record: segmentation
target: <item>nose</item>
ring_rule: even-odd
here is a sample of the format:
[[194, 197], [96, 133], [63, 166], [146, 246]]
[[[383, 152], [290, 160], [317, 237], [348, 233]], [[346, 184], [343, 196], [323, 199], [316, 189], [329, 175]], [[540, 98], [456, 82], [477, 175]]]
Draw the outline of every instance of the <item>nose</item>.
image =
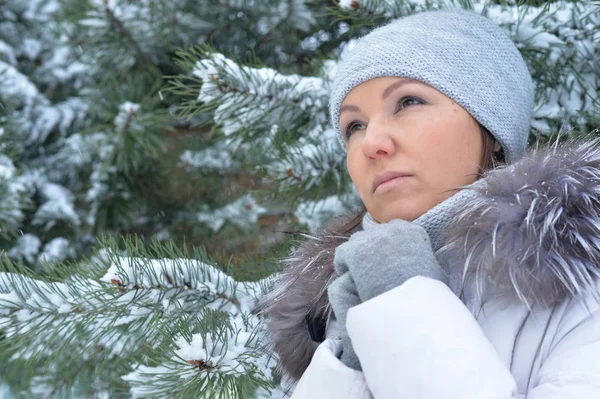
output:
[[385, 158], [394, 155], [396, 148], [392, 133], [392, 127], [384, 121], [378, 122], [372, 121], [367, 126], [361, 145], [361, 148], [365, 156], [374, 159]]

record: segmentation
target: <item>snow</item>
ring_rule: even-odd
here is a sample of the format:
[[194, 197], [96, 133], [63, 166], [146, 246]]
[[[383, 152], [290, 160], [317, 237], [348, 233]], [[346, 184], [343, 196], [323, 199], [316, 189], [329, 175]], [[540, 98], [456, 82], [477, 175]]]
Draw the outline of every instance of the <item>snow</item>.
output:
[[342, 8], [352, 8], [352, 3], [354, 3], [357, 1], [353, 0], [340, 0], [339, 2], [339, 6]]
[[86, 116], [91, 105], [83, 100], [82, 98], [72, 97], [58, 104], [55, 107], [60, 114], [61, 118], [58, 124], [60, 131], [64, 134], [70, 126], [71, 126], [77, 121], [83, 120]]
[[292, 0], [288, 1], [283, 1], [274, 4], [274, 9], [269, 13], [260, 18], [256, 25], [259, 35], [263, 35], [267, 34], [285, 19], [285, 22], [294, 28], [304, 32], [309, 32], [311, 28], [316, 22], [316, 21], [309, 8], [307, 0]]
[[224, 141], [201, 151], [195, 152], [185, 150], [180, 157], [180, 163], [179, 165], [184, 167], [189, 171], [195, 169], [213, 169], [221, 173], [227, 170], [240, 167], [240, 163], [233, 159], [233, 155], [230, 150], [233, 147], [230, 142]]
[[10, 389], [10, 388], [6, 382], [0, 379], [0, 398], [7, 399], [11, 399], [15, 398]]
[[[255, 317], [251, 315], [244, 317], [230, 317], [215, 330], [207, 333], [195, 333], [189, 337], [179, 336], [174, 339], [175, 348], [170, 364], [151, 367], [144, 365], [138, 365], [135, 370], [122, 378], [132, 385], [131, 392], [135, 398], [147, 396], [152, 391], [151, 386], [156, 383], [156, 376], [162, 374], [174, 375], [173, 370], [183, 380], [188, 382], [193, 378], [201, 378], [212, 379], [212, 386], [225, 387], [229, 378], [252, 374], [263, 380], [268, 380], [272, 379], [271, 370], [275, 365], [275, 359], [266, 351], [260, 349], [265, 337], [263, 327]], [[204, 366], [210, 368], [210, 372], [203, 371]], [[209, 395], [211, 391], [199, 389]]]
[[363, 12], [373, 13], [389, 17], [397, 17], [405, 15], [405, 14], [428, 9], [436, 9], [457, 6], [458, 2], [453, 0], [438, 0], [434, 1], [428, 0], [407, 0], [400, 2], [393, 0], [382, 0], [378, 1], [366, 0], [339, 0], [340, 7], [353, 10], [357, 6]]
[[212, 230], [218, 232], [226, 222], [232, 223], [242, 228], [248, 228], [257, 222], [260, 215], [265, 213], [266, 209], [257, 204], [255, 200], [249, 194], [242, 197], [220, 209], [208, 209], [207, 207], [202, 211], [197, 213], [198, 220], [209, 225]]
[[40, 41], [36, 39], [28, 38], [24, 38], [22, 50], [25, 56], [32, 60], [36, 59], [40, 53], [42, 49], [42, 45]]
[[[220, 107], [222, 111], [229, 109], [232, 104], [239, 104], [240, 99], [246, 105], [248, 94], [251, 100], [247, 107], [252, 104], [256, 105], [256, 96], [265, 100], [264, 105], [260, 104], [257, 108], [269, 106], [273, 107], [282, 101], [293, 102], [303, 110], [325, 108], [327, 104], [328, 93], [322, 79], [317, 77], [304, 77], [297, 75], [284, 75], [271, 68], [259, 68], [241, 67], [218, 53], [213, 53], [206, 59], [198, 61], [192, 73], [204, 81], [198, 97], [198, 101], [209, 102], [217, 99], [223, 100], [224, 95], [220, 89], [219, 84], [235, 79], [237, 83], [245, 85], [242, 89], [245, 94], [225, 93], [226, 104]], [[253, 121], [255, 115], [244, 116], [244, 121]], [[257, 111], [257, 116], [264, 114]]]
[[199, 261], [191, 259], [146, 259], [126, 257], [121, 257], [108, 253], [104, 253], [105, 258], [110, 260], [110, 266], [100, 281], [112, 283], [116, 280], [126, 287], [138, 286], [151, 288], [159, 286], [169, 288], [196, 290], [203, 293], [209, 294], [211, 301], [216, 303], [221, 309], [227, 308], [236, 315], [239, 311], [246, 312], [251, 311], [256, 295], [261, 289], [259, 283], [238, 283], [232, 278], [215, 267]]
[[254, 326], [250, 325], [250, 331], [243, 323], [241, 318], [233, 318], [229, 320], [232, 324], [231, 328], [224, 328], [223, 332], [228, 335], [224, 337], [220, 334], [193, 334], [191, 341], [184, 337], [179, 337], [174, 341], [178, 348], [174, 355], [186, 361], [190, 361], [201, 359], [210, 366], [217, 368], [222, 373], [237, 375], [242, 375], [245, 371], [245, 360], [243, 355], [247, 350], [247, 346], [251, 347], [251, 340], [252, 334], [250, 333]]
[[57, 140], [57, 146], [60, 149], [55, 153], [43, 158], [43, 166], [44, 173], [48, 180], [53, 181], [63, 181], [66, 187], [70, 187], [78, 182], [81, 171], [93, 167], [97, 154], [101, 151], [103, 144], [106, 140], [106, 134], [97, 132], [83, 135], [75, 134]]
[[5, 61], [14, 66], [17, 62], [16, 56], [12, 47], [10, 46], [5, 42], [1, 40], [0, 41], [0, 55], [2, 55], [5, 57]]
[[61, 114], [55, 107], [47, 105], [41, 105], [36, 108], [31, 116], [35, 119], [26, 144], [42, 143], [46, 140], [48, 136], [52, 131], [61, 121]]
[[0, 153], [0, 190], [3, 194], [0, 198], [0, 233], [4, 233], [3, 229], [7, 229], [11, 234], [17, 228], [24, 216], [21, 210], [23, 202], [21, 197], [26, 189], [21, 176], [16, 176], [16, 169], [11, 159]]
[[[10, 179], [15, 175], [16, 171], [16, 169], [11, 159], [4, 155], [0, 154], [0, 183], [2, 179], [3, 180], [7, 180]], [[1, 130], [0, 132], [0, 137], [1, 135]]]
[[[306, 189], [317, 187], [325, 176], [330, 172], [336, 174], [342, 170], [339, 143], [334, 131], [323, 127], [328, 125], [328, 111], [327, 107], [329, 91], [328, 82], [319, 77], [304, 77], [297, 75], [284, 75], [271, 68], [252, 68], [238, 65], [221, 54], [214, 53], [197, 63], [192, 73], [203, 80], [197, 101], [208, 102], [218, 100], [219, 104], [212, 116], [215, 124], [219, 125], [228, 140], [247, 129], [257, 132], [248, 143], [257, 148], [272, 148], [277, 141], [280, 134], [293, 129], [293, 125], [303, 113], [310, 119], [310, 125], [301, 127], [307, 131], [294, 146], [284, 154], [270, 153], [272, 159], [267, 169], [270, 175], [277, 180], [286, 180], [290, 169], [306, 180]], [[216, 157], [227, 162], [233, 148], [237, 148], [238, 152], [244, 153], [246, 146], [222, 145], [227, 151], [201, 154], [209, 156], [192, 157], [191, 153], [185, 153], [185, 160], [189, 164], [217, 166], [217, 162], [210, 162]], [[219, 230], [226, 221], [222, 211], [205, 209], [199, 215], [201, 221], [209, 222], [214, 231]], [[228, 212], [235, 211], [235, 216], [240, 215], [234, 207], [224, 209]], [[329, 62], [328, 67], [333, 70], [333, 64]], [[226, 163], [224, 167], [231, 166]]]
[[[71, 332], [76, 328], [81, 341], [72, 341], [72, 349], [81, 351], [83, 360], [90, 355], [90, 349], [102, 345], [111, 357], [124, 356], [139, 349], [139, 345], [149, 345], [171, 338], [175, 347], [168, 363], [157, 367], [139, 364], [124, 379], [130, 382], [133, 396], [143, 397], [149, 386], [160, 383], [155, 373], [169, 373], [178, 368], [183, 378], [198, 377], [197, 370], [187, 361], [202, 360], [215, 366], [214, 375], [218, 378], [251, 373], [262, 379], [271, 378], [270, 371], [275, 361], [265, 352], [256, 357], [263, 344], [264, 326], [260, 320], [250, 313], [263, 291], [261, 283], [237, 282], [213, 266], [191, 259], [144, 259], [119, 256], [104, 250], [96, 261], [107, 266], [107, 272], [99, 281], [77, 277], [68, 281], [55, 283], [38, 281], [18, 274], [0, 273], [0, 328], [8, 338], [37, 331], [27, 348], [22, 348], [14, 356], [24, 359], [34, 358], [50, 351], [63, 339], [73, 340]], [[157, 310], [157, 306], [162, 308], [162, 320], [168, 323], [179, 323], [188, 317], [191, 326], [204, 323], [206, 329], [189, 335], [173, 335], [161, 328], [149, 330], [145, 327]], [[128, 326], [123, 330], [114, 330], [109, 334], [97, 334], [114, 325]], [[50, 328], [38, 329], [48, 322], [61, 325], [61, 329]], [[227, 322], [212, 325], [209, 321], [213, 317]], [[214, 302], [229, 303], [211, 311]], [[123, 289], [105, 290], [117, 285]], [[121, 305], [126, 305], [125, 312], [119, 310]], [[91, 319], [90, 312], [95, 312]]]
[[16, 239], [16, 245], [12, 249], [8, 251], [9, 258], [13, 259], [19, 262], [25, 261], [31, 264], [34, 264], [36, 260], [41, 246], [41, 242], [39, 238], [32, 234], [25, 234]]
[[26, 76], [21, 73], [13, 66], [0, 61], [0, 75], [2, 78], [0, 81], [0, 91], [6, 99], [13, 97], [28, 105], [32, 103], [34, 99], [39, 96], [39, 92], [35, 86]]
[[0, 198], [0, 233], [4, 233], [3, 229], [5, 228], [9, 231], [14, 231], [24, 216], [21, 210], [21, 195], [23, 188], [19, 181], [15, 179], [16, 173], [16, 169], [11, 159], [4, 155], [0, 154], [0, 190], [3, 194]]
[[[146, 297], [149, 301], [161, 301], [163, 308], [170, 311], [174, 309], [166, 299], [171, 288], [183, 293], [200, 290], [203, 296], [210, 293], [209, 303], [203, 306], [196, 302], [197, 321], [208, 327], [208, 331], [172, 337], [175, 348], [169, 363], [154, 367], [142, 364], [135, 365], [133, 371], [122, 377], [131, 384], [131, 392], [134, 397], [145, 397], [153, 390], [152, 386], [160, 381], [155, 377], [163, 373], [170, 375], [176, 370], [182, 379], [199, 378], [197, 370], [189, 362], [202, 361], [214, 368], [211, 374], [215, 379], [223, 378], [227, 375], [239, 375], [247, 373], [259, 374], [270, 378], [270, 368], [274, 366], [274, 360], [266, 352], [257, 359], [255, 353], [262, 343], [264, 331], [262, 322], [250, 313], [262, 292], [261, 283], [251, 283], [237, 282], [223, 272], [208, 264], [193, 259], [143, 259], [118, 256], [104, 251], [102, 262], [108, 262], [110, 266], [101, 280], [124, 287], [142, 289], [161, 286], [163, 294]], [[218, 314], [206, 310], [216, 308], [221, 315], [218, 319], [226, 322], [216, 324], [211, 328], [209, 320]], [[140, 297], [133, 290], [119, 298], [119, 302], [126, 302]], [[148, 308], [133, 311], [130, 315], [144, 315], [154, 310], [150, 303]], [[184, 306], [183, 297], [179, 296], [178, 306]], [[233, 302], [225, 298], [236, 299]], [[226, 301], [230, 306], [223, 306]]]
[[7, 293], [0, 293], [0, 304], [8, 304], [8, 306], [6, 307], [0, 307], [0, 314], [6, 315], [5, 316], [10, 314], [11, 310], [10, 308], [19, 303], [20, 302], [20, 298], [18, 296], [15, 292], [9, 292]]
[[119, 131], [123, 131], [128, 123], [130, 125], [132, 124], [132, 120], [137, 112], [140, 110], [141, 106], [138, 104], [130, 102], [123, 102], [119, 107], [119, 112], [114, 120], [115, 128]]
[[62, 186], [54, 183], [47, 182], [41, 186], [40, 193], [45, 202], [37, 209], [32, 223], [36, 225], [43, 225], [46, 230], [52, 228], [59, 219], [77, 226], [80, 224], [80, 219], [74, 207], [74, 196], [69, 190]]
[[[8, 308], [20, 308], [16, 311], [12, 312], [21, 322], [28, 322], [32, 320], [35, 315], [32, 309], [37, 308], [47, 310], [52, 308], [60, 313], [67, 313], [72, 307], [68, 300], [71, 298], [69, 294], [70, 291], [64, 283], [46, 283], [13, 273], [0, 272], [0, 292], [4, 293], [0, 298], [0, 302]], [[18, 292], [11, 288], [18, 282], [28, 287]], [[32, 328], [33, 326], [26, 325], [24, 328]]]
[[60, 237], [56, 237], [49, 241], [44, 247], [38, 258], [38, 262], [44, 264], [50, 264], [62, 261], [75, 254], [69, 242], [66, 238]]
[[96, 28], [104, 28], [108, 26], [108, 21], [104, 18], [87, 18], [79, 20], [79, 24], [86, 27], [91, 28], [91, 27]]
[[58, 81], [63, 83], [75, 78], [78, 75], [82, 75], [89, 72], [90, 66], [82, 62], [76, 60], [73, 54], [73, 48], [65, 45], [54, 47], [51, 57], [45, 61], [43, 70], [49, 72], [47, 75], [48, 79], [54, 82]]
[[27, 3], [28, 9], [24, 12], [24, 16], [26, 19], [40, 21], [46, 21], [50, 19], [52, 14], [57, 11], [61, 8], [59, 1], [55, 0], [29, 0]]
[[307, 4], [310, 3], [306, 0], [292, 0], [288, 2], [280, 2], [279, 4], [282, 9], [281, 16], [291, 12], [291, 16], [287, 18], [287, 22], [289, 23], [297, 29], [307, 33], [316, 22]]
[[307, 225], [311, 233], [315, 233], [320, 230], [323, 226], [335, 216], [338, 216], [347, 212], [349, 208], [349, 204], [353, 200], [350, 198], [344, 198], [337, 195], [333, 195], [316, 201], [305, 201], [300, 203], [297, 207], [294, 213], [299, 222]]
[[27, 145], [43, 143], [51, 132], [58, 126], [63, 135], [66, 130], [74, 121], [83, 119], [89, 106], [80, 99], [70, 98], [63, 102], [53, 105], [40, 93], [31, 81], [12, 66], [0, 61], [0, 75], [4, 76], [0, 84], [0, 93], [16, 105], [23, 105], [23, 111], [13, 115], [13, 119], [21, 121], [21, 129], [28, 134]]

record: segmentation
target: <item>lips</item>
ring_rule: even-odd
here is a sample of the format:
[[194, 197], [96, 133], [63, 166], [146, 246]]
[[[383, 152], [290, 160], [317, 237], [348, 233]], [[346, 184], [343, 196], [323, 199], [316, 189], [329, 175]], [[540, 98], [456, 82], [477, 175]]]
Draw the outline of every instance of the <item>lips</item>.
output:
[[390, 171], [376, 176], [373, 182], [372, 189], [373, 192], [375, 192], [377, 188], [377, 187], [386, 182], [399, 177], [405, 177], [410, 176], [408, 173], [395, 171]]

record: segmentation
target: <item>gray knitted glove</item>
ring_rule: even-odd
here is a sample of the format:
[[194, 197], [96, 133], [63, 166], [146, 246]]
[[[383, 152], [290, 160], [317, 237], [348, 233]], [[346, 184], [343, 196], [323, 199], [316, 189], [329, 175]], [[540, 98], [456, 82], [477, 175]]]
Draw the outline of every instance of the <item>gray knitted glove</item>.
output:
[[344, 364], [356, 370], [361, 370], [360, 364], [351, 344], [346, 328], [346, 317], [348, 309], [361, 303], [361, 301], [356, 290], [355, 284], [349, 272], [346, 272], [331, 283], [328, 288], [328, 297], [334, 313], [339, 323], [340, 333], [342, 341], [342, 351], [340, 359]]
[[354, 233], [348, 241], [337, 247], [334, 259], [335, 269], [340, 276], [349, 272], [356, 286], [361, 302], [366, 301], [399, 286], [413, 276], [423, 276], [439, 280], [447, 284], [447, 277], [436, 260], [429, 237], [423, 228], [414, 223], [399, 219], [395, 219], [387, 223], [376, 224], [365, 230]]

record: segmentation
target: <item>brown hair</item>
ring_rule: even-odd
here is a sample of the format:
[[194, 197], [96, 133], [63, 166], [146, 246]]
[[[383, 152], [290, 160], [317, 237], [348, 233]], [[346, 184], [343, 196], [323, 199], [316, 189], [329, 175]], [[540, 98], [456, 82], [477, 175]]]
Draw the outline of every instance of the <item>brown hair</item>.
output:
[[[490, 132], [482, 125], [478, 123], [480, 129], [483, 142], [483, 151], [480, 172], [477, 178], [481, 178], [485, 172], [496, 168], [506, 163], [504, 151], [501, 147], [500, 151], [495, 151], [496, 140]], [[341, 235], [349, 236], [358, 229], [366, 212], [366, 208], [363, 207], [361, 210], [350, 216], [349, 220], [339, 227], [337, 233]]]
[[480, 179], [485, 172], [496, 168], [507, 163], [506, 162], [504, 151], [501, 147], [499, 151], [495, 151], [495, 146], [497, 142], [493, 136], [486, 128], [479, 124], [480, 129], [482, 134], [483, 146], [483, 152], [481, 165], [481, 170], [479, 176]]

